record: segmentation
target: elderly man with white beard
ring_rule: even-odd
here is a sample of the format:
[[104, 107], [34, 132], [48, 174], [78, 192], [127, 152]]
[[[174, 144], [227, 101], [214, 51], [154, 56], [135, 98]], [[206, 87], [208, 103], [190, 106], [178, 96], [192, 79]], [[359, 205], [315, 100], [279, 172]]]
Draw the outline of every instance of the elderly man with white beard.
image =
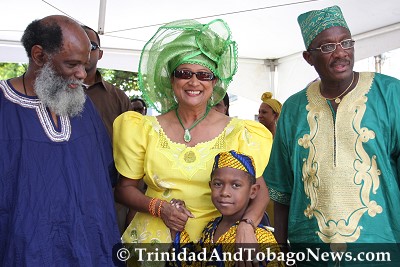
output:
[[22, 37], [22, 42], [29, 59], [28, 70], [21, 76], [0, 82], [0, 266], [113, 266], [113, 247], [119, 243], [119, 233], [117, 225], [110, 181], [116, 174], [113, 161], [110, 140], [103, 124], [91, 101], [85, 97], [82, 85], [86, 76], [85, 64], [89, 59], [91, 45], [88, 38], [81, 26], [66, 16], [49, 16], [28, 25]]

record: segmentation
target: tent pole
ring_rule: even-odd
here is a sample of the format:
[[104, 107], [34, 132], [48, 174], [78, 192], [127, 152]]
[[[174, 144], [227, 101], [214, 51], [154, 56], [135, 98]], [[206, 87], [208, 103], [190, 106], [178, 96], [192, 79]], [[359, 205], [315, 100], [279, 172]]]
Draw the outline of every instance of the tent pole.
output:
[[107, 0], [100, 0], [99, 14], [98, 25], [98, 34], [102, 35], [104, 34], [105, 26], [105, 20], [106, 8], [106, 4]]
[[375, 72], [380, 73], [381, 73], [382, 61], [382, 55], [380, 54], [381, 55], [374, 56], [375, 62]]
[[276, 87], [276, 83], [277, 69], [278, 63], [276, 59], [267, 59], [266, 61], [266, 65], [269, 66], [270, 70], [270, 83], [269, 87], [271, 92], [272, 92], [274, 98], [276, 97], [277, 93]]

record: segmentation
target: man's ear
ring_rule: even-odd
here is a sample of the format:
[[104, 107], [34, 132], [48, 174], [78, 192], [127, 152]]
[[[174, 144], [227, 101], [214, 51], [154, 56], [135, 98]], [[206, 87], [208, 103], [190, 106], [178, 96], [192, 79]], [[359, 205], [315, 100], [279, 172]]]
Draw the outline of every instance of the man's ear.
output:
[[260, 188], [260, 185], [256, 183], [257, 184], [254, 184], [252, 185], [250, 190], [250, 194], [249, 198], [252, 199], [254, 199], [257, 195], [258, 192]]
[[102, 58], [103, 54], [103, 50], [99, 49], [99, 53], [98, 60], [100, 60]]
[[313, 62], [312, 60], [311, 53], [307, 51], [304, 51], [303, 53], [303, 57], [308, 63], [309, 64], [312, 66], [313, 66]]
[[31, 50], [31, 57], [33, 61], [36, 65], [41, 67], [42, 66], [46, 63], [47, 59], [48, 59], [46, 54], [43, 49], [40, 45], [34, 45]]

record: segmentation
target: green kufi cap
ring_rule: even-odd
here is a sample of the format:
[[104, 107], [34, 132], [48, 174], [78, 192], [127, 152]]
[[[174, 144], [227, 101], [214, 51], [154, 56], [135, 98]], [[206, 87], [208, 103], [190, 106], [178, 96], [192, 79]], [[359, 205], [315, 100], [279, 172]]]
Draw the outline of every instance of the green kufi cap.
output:
[[319, 33], [323, 32], [322, 31], [332, 27], [339, 26], [343, 27], [349, 30], [348, 26], [344, 18], [340, 8], [337, 6], [334, 6], [319, 10], [313, 10], [299, 15], [298, 20], [299, 26], [300, 26], [304, 42], [306, 49], [308, 49], [311, 43]]
[[147, 103], [161, 113], [165, 113], [172, 109], [177, 107], [177, 103], [174, 97], [174, 93], [171, 84], [171, 79], [173, 71], [181, 64], [199, 64], [211, 70], [218, 79], [209, 102], [209, 106], [214, 106], [223, 99], [229, 84], [237, 70], [237, 46], [235, 42], [231, 40], [231, 33], [229, 27], [223, 20], [218, 19], [206, 24], [201, 24], [194, 20], [182, 20], [169, 23], [159, 28], [155, 35], [147, 42], [142, 51], [139, 65], [138, 76], [139, 87]]

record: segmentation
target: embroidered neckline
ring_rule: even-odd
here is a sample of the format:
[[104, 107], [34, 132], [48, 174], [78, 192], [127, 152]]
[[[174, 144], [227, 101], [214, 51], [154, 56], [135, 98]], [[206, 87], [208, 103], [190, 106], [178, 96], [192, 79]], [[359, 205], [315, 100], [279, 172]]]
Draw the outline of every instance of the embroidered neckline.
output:
[[171, 140], [166, 134], [156, 117], [144, 116], [150, 118], [151, 122], [155, 131], [157, 132], [161, 132], [164, 136], [167, 141], [172, 144], [186, 147], [187, 148], [195, 148], [204, 144], [208, 144], [216, 141], [223, 136], [225, 136], [232, 132], [233, 128], [234, 130], [234, 125], [241, 121], [236, 118], [231, 118], [227, 125], [226, 124], [225, 128], [221, 131], [222, 132], [212, 139], [204, 142], [200, 142], [196, 144], [196, 145], [192, 147], [182, 143], [178, 143]]
[[40, 100], [36, 96], [35, 98], [23, 96], [17, 93], [12, 87], [8, 80], [0, 81], [0, 87], [2, 90], [5, 97], [10, 101], [21, 106], [26, 108], [35, 109], [39, 120], [45, 133], [51, 141], [56, 142], [61, 142], [68, 141], [71, 135], [71, 125], [70, 120], [68, 116], [59, 116], [60, 122], [60, 131], [57, 131], [54, 126], [48, 112], [46, 108]]

